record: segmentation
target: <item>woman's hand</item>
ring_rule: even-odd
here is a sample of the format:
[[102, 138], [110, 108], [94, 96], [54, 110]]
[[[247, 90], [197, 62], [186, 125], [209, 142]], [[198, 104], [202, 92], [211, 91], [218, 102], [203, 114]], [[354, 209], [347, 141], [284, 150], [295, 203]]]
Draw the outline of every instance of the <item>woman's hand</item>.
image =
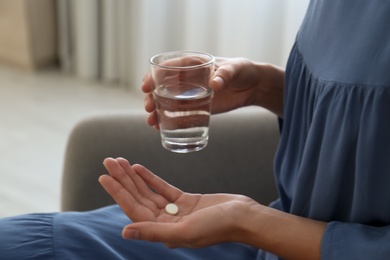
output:
[[[282, 117], [283, 111], [283, 96], [284, 74], [283, 70], [270, 64], [256, 63], [244, 58], [216, 58], [215, 71], [208, 85], [214, 89], [214, 96], [211, 111], [213, 114], [225, 112], [238, 108], [253, 105], [259, 105], [273, 112]], [[147, 120], [147, 124], [158, 128], [158, 122], [155, 104], [153, 98], [152, 92], [154, 88], [153, 81], [150, 73], [145, 75], [142, 87], [142, 91], [146, 93], [145, 102], [145, 110], [150, 114]]]
[[[122, 158], [113, 159], [108, 157], [103, 163], [111, 175], [104, 175], [99, 178], [100, 183], [119, 205], [130, 219], [136, 223], [126, 226], [123, 230], [123, 237], [129, 239], [137, 239], [160, 242], [171, 248], [178, 247], [203, 247], [225, 242], [242, 240], [241, 235], [241, 224], [245, 223], [244, 218], [251, 207], [260, 204], [249, 198], [241, 195], [219, 194], [206, 195], [186, 193], [172, 186], [141, 165], [130, 165], [128, 161]], [[179, 209], [178, 214], [172, 215], [165, 213], [165, 207], [169, 202], [177, 205]]]
[[[266, 250], [287, 259], [320, 259], [321, 240], [326, 227], [326, 223], [293, 215], [268, 207], [264, 206], [245, 196], [228, 194], [212, 194], [206, 195], [186, 193], [172, 186], [141, 165], [130, 165], [128, 161], [122, 158], [113, 159], [109, 158], [103, 162], [110, 174], [101, 176], [99, 180], [103, 187], [115, 200], [126, 214], [134, 223], [127, 226], [123, 229], [123, 237], [129, 239], [138, 239], [155, 242], [162, 242], [169, 248], [182, 247], [196, 248], [209, 246], [224, 242], [239, 242]], [[177, 205], [179, 209], [178, 215], [171, 215], [165, 212], [165, 207], [169, 202]]]

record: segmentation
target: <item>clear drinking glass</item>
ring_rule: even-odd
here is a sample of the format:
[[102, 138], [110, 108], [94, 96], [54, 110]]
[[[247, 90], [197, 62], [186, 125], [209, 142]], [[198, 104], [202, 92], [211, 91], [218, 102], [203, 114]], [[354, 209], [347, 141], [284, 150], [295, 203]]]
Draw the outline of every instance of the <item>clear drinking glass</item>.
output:
[[157, 111], [162, 144], [164, 148], [173, 152], [182, 153], [186, 153], [194, 151], [198, 151], [206, 147], [208, 139], [211, 100], [213, 96], [213, 90], [207, 85], [214, 70], [215, 58], [211, 55], [206, 53], [190, 51], [176, 51], [174, 52], [163, 53], [153, 56], [150, 60], [152, 77], [154, 82], [155, 87], [153, 93]]

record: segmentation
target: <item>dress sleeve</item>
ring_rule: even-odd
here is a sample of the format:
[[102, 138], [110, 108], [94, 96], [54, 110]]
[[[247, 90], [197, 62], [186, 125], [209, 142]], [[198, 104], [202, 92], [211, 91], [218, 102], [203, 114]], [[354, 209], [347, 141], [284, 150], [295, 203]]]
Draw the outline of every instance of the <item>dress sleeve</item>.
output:
[[325, 260], [367, 259], [373, 260], [380, 259], [389, 259], [390, 253], [390, 226], [377, 227], [360, 224], [340, 222], [329, 222], [322, 240], [321, 253], [321, 259]]

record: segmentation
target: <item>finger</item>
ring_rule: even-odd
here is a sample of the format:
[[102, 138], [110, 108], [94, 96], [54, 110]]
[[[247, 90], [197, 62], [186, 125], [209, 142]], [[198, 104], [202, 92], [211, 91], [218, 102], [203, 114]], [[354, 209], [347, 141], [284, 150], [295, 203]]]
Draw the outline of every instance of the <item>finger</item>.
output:
[[124, 202], [131, 203], [129, 204], [134, 204], [138, 203], [130, 193], [119, 183], [113, 178], [111, 176], [107, 175], [101, 175], [98, 180], [103, 187], [106, 191], [106, 192], [110, 194], [118, 204], [124, 204]]
[[122, 185], [109, 175], [101, 175], [98, 180], [103, 187], [106, 191], [115, 201], [122, 209], [125, 213], [131, 220], [135, 222], [142, 221], [155, 221], [156, 217], [154, 213], [137, 202], [134, 198]]
[[[160, 209], [155, 203], [142, 195], [135, 184], [130, 176], [136, 174], [132, 168], [131, 168], [129, 163], [124, 158], [122, 161], [123, 166], [116, 160], [112, 158], [106, 158], [103, 163], [110, 174], [116, 181], [122, 185], [125, 190], [132, 195], [132, 196], [138, 203], [143, 205], [153, 211], [157, 215]], [[122, 167], [126, 165], [128, 166], [126, 168]]]
[[167, 223], [145, 222], [140, 222], [138, 223], [130, 224], [123, 229], [122, 233], [123, 239], [132, 239], [148, 241], [153, 242], [160, 242], [172, 244], [176, 244], [175, 242], [180, 240], [179, 236], [182, 232], [179, 231], [180, 224], [172, 223]]
[[141, 89], [144, 93], [148, 93], [152, 91], [153, 91], [154, 87], [154, 84], [151, 73], [149, 72], [144, 76], [143, 81], [143, 83], [141, 87]]
[[130, 173], [135, 174], [134, 171], [130, 172], [131, 170], [128, 172], [118, 163], [116, 159], [110, 158], [106, 158], [103, 162], [104, 165], [108, 171], [111, 176], [119, 183], [131, 194], [132, 194], [134, 198], [138, 200], [139, 194], [137, 187], [135, 185], [132, 180], [129, 176]]
[[231, 80], [234, 74], [234, 67], [229, 64], [225, 63], [227, 64], [222, 64], [215, 72], [210, 82], [209, 83], [211, 88], [212, 88], [217, 91], [226, 87]]
[[153, 202], [160, 209], [164, 209], [167, 204], [169, 202], [160, 195], [152, 191], [142, 178], [137, 174], [135, 174], [132, 168], [126, 159], [122, 158], [116, 158], [117, 161], [128, 174], [128, 175], [132, 180], [134, 184], [137, 188], [140, 194], [144, 197]]
[[162, 179], [154, 174], [150, 171], [141, 165], [133, 165], [133, 168], [142, 179], [154, 190], [159, 194], [169, 201], [174, 202], [183, 195], [183, 192], [179, 189], [173, 186], [166, 182]]
[[156, 110], [152, 112], [151, 112], [147, 118], [147, 125], [148, 123], [151, 127], [152, 126], [158, 130], [159, 128], [157, 112]]
[[153, 242], [159, 242], [164, 243], [167, 247], [172, 248], [182, 247], [193, 248], [197, 248], [215, 244], [219, 241], [209, 241], [205, 236], [197, 237], [197, 232], [193, 230], [189, 230], [183, 222], [169, 223], [145, 222], [139, 222], [126, 226], [122, 231], [122, 235], [124, 239], [131, 239], [148, 241]]
[[152, 93], [148, 93], [145, 97], [144, 101], [144, 105], [146, 112], [149, 112], [147, 113], [153, 112], [156, 108], [156, 106]]
[[225, 88], [226, 84], [225, 85], [225, 81], [221, 76], [217, 75], [215, 76], [210, 80], [209, 85], [213, 90], [218, 91]]

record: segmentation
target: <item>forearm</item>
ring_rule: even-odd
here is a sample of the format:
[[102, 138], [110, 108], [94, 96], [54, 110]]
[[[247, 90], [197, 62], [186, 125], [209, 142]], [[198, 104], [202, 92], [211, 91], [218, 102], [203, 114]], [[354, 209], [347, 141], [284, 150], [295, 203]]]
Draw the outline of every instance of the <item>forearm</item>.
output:
[[321, 241], [326, 227], [326, 223], [305, 218], [286, 213], [278, 210], [260, 205], [251, 206], [249, 214], [245, 214], [247, 219], [241, 222], [241, 236], [242, 242], [264, 250], [287, 259], [320, 259], [320, 255]]

